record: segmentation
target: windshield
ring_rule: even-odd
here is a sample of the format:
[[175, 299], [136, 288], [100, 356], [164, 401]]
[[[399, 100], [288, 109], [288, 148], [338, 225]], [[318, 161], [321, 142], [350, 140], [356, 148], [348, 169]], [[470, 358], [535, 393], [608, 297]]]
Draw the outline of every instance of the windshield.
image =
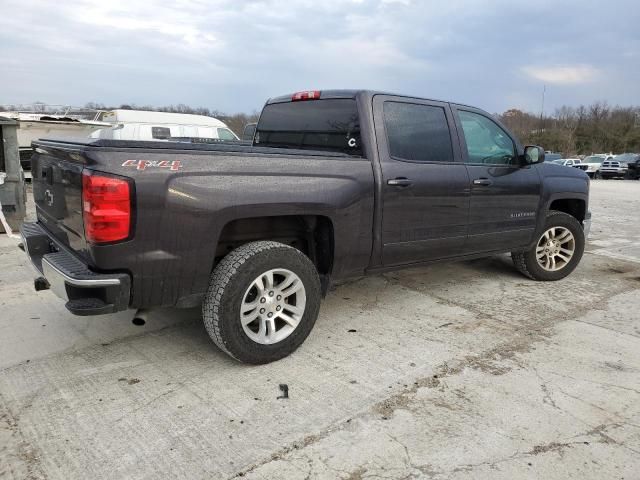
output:
[[604, 158], [603, 157], [593, 156], [589, 156], [584, 159], [584, 163], [588, 163], [601, 164], [604, 160]]
[[318, 100], [277, 103], [266, 105], [261, 114], [254, 139], [254, 145], [278, 148], [287, 148], [332, 151], [362, 156], [359, 119], [356, 101], [352, 99], [322, 99]]
[[628, 153], [626, 154], [621, 154], [614, 157], [615, 162], [616, 161], [623, 162], [633, 162], [636, 156], [637, 155]]
[[553, 160], [552, 163], [562, 165], [564, 165], [565, 161], [566, 160], [560, 159], [556, 160]]

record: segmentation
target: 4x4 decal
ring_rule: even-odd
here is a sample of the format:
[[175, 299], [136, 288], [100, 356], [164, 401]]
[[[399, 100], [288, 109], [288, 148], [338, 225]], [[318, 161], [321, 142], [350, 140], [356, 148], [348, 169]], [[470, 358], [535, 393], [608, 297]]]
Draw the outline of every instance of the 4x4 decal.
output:
[[139, 160], [127, 160], [121, 165], [124, 167], [134, 167], [138, 170], [142, 171], [146, 169], [151, 167], [160, 168], [167, 168], [172, 171], [176, 171], [180, 169], [182, 165], [180, 161], [161, 161]]

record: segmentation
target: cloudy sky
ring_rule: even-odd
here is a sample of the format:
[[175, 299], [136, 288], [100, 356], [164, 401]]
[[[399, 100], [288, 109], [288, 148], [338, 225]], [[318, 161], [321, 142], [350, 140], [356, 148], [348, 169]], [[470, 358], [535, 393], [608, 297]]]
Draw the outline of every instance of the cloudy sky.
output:
[[495, 113], [514, 107], [539, 113], [542, 89], [546, 85], [546, 112], [563, 104], [575, 105], [600, 100], [623, 105], [640, 104], [640, 5], [637, 0], [282, 0], [57, 0], [0, 0], [0, 104], [40, 102], [81, 105], [87, 102], [163, 105], [182, 103], [233, 113], [260, 109], [266, 98], [298, 90], [337, 88], [370, 88], [474, 104]]

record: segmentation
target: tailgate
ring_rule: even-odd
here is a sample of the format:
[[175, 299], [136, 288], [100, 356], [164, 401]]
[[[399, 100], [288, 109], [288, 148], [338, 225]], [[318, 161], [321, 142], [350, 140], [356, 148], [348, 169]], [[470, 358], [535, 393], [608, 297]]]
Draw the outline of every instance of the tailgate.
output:
[[86, 251], [82, 211], [82, 172], [84, 165], [82, 154], [67, 152], [55, 149], [47, 150], [38, 149], [32, 158], [33, 191], [38, 221], [58, 240], [75, 251], [82, 252]]

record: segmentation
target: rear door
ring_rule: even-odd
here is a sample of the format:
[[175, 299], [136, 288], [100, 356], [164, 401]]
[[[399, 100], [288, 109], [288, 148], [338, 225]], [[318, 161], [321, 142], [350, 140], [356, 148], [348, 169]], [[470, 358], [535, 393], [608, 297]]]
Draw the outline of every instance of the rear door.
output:
[[469, 180], [465, 166], [461, 159], [461, 154], [450, 109], [446, 103], [380, 95], [376, 95], [373, 101], [375, 129], [382, 174], [382, 265], [387, 266], [399, 265], [460, 255], [466, 237], [469, 206]]
[[453, 109], [462, 145], [462, 152], [470, 180], [471, 193], [470, 202], [468, 238], [464, 248], [466, 254], [506, 250], [524, 246], [530, 242], [536, 226], [541, 190], [541, 180], [536, 165], [523, 165], [520, 161], [517, 143], [505, 129], [484, 112], [471, 108], [454, 106]]

